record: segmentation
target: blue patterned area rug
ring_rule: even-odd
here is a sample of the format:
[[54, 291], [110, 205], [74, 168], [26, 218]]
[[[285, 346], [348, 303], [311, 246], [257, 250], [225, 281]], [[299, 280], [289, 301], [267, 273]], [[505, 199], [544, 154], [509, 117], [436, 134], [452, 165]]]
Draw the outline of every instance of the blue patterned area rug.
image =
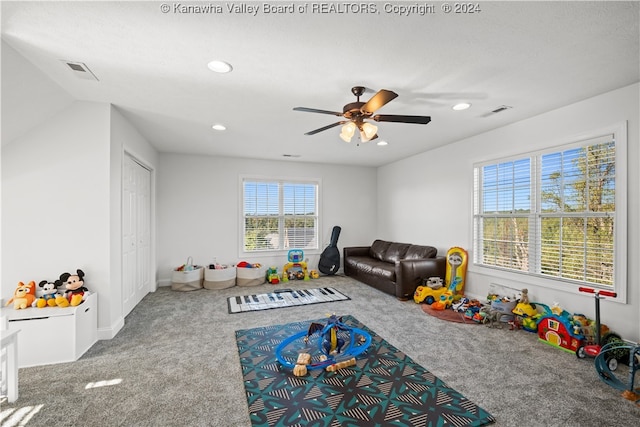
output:
[[[250, 418], [253, 426], [312, 426], [316, 427], [385, 426], [482, 426], [496, 421], [491, 415], [456, 391], [380, 337], [352, 316], [343, 316], [342, 321], [349, 326], [364, 330], [372, 336], [371, 344], [367, 351], [357, 357], [356, 365], [333, 372], [322, 370], [310, 370], [305, 376], [297, 377], [289, 369], [282, 366], [275, 357], [275, 349], [284, 339], [308, 329], [311, 323], [326, 323], [326, 319], [321, 319], [236, 331], [236, 339], [241, 362]], [[288, 357], [295, 361], [297, 352], [317, 347], [318, 334], [314, 334], [306, 346], [301, 340], [287, 347]], [[314, 360], [318, 357], [311, 350]]]

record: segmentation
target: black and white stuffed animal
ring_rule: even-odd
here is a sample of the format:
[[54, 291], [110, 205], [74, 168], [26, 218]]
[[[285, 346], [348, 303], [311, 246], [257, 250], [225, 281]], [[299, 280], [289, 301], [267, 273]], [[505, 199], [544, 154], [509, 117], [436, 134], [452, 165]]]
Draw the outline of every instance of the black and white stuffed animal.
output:
[[56, 298], [61, 296], [58, 292], [58, 285], [54, 282], [43, 280], [38, 284], [38, 288], [36, 290], [36, 300], [33, 302], [32, 307], [42, 308], [47, 307], [53, 307], [57, 306]]
[[89, 290], [84, 285], [84, 272], [78, 268], [75, 275], [67, 272], [60, 275], [60, 279], [55, 282], [60, 287], [64, 287], [65, 291], [64, 296], [68, 302], [66, 305], [76, 306], [82, 303], [86, 297], [90, 294]]

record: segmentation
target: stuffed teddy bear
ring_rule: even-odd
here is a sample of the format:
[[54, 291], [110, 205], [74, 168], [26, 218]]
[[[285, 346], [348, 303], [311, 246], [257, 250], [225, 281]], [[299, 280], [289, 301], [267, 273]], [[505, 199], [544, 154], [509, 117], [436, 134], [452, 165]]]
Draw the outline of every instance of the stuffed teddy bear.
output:
[[75, 275], [67, 272], [60, 275], [60, 279], [55, 282], [58, 287], [62, 287], [66, 290], [63, 295], [56, 298], [56, 304], [61, 307], [76, 306], [82, 303], [85, 297], [90, 294], [89, 290], [84, 286], [84, 272], [78, 268]]
[[43, 308], [48, 306], [53, 307], [57, 306], [56, 297], [61, 296], [58, 292], [58, 286], [55, 282], [51, 282], [46, 280], [42, 280], [38, 285], [38, 289], [36, 289], [36, 300], [33, 302], [32, 307]]
[[35, 299], [35, 282], [31, 281], [27, 286], [23, 282], [19, 282], [17, 287], [12, 298], [6, 303], [8, 307], [13, 301], [14, 309], [25, 309], [31, 307], [31, 306]]

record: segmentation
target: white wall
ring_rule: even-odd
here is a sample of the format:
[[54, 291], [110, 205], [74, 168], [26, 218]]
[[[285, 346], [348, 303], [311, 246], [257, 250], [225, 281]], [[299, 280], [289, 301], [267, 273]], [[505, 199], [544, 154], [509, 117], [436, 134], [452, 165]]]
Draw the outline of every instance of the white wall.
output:
[[[471, 222], [473, 185], [472, 178], [472, 165], [476, 162], [518, 154], [555, 145], [577, 135], [626, 121], [628, 126], [628, 259], [628, 304], [624, 304], [606, 301], [602, 303], [602, 321], [625, 338], [636, 341], [640, 340], [640, 212], [639, 83], [556, 110], [379, 168], [378, 173], [378, 233], [380, 237], [436, 246], [443, 255], [449, 247], [458, 246], [471, 249]], [[557, 302], [568, 311], [594, 316], [594, 298], [576, 292], [536, 287], [522, 275], [488, 275], [470, 266], [466, 290], [470, 294], [480, 297], [486, 296], [490, 283], [497, 283], [517, 288], [528, 287], [532, 300], [550, 304]], [[397, 206], [410, 206], [412, 209], [398, 209]]]
[[[19, 281], [56, 280], [63, 272], [73, 272], [80, 267], [86, 274], [86, 287], [101, 294], [110, 289], [109, 251], [109, 105], [75, 101], [71, 106], [2, 148], [2, 265], [2, 298], [9, 298]], [[99, 309], [99, 321], [104, 322], [104, 312]]]
[[3, 40], [1, 46], [2, 60], [1, 64], [2, 72], [1, 86], [2, 96], [2, 145], [6, 145], [18, 137], [51, 117], [66, 108], [73, 102], [73, 98], [44, 73], [35, 67]]
[[[157, 229], [158, 235], [157, 256], [158, 278], [161, 285], [169, 285], [172, 268], [185, 263], [187, 256], [192, 256], [196, 264], [207, 265], [216, 257], [218, 262], [235, 263], [239, 262], [239, 221], [241, 214], [239, 200], [239, 180], [241, 175], [254, 175], [279, 178], [319, 178], [322, 182], [322, 240], [321, 249], [328, 243], [333, 225], [340, 225], [342, 230], [337, 247], [368, 244], [375, 238], [376, 214], [376, 173], [375, 168], [338, 166], [280, 161], [269, 161], [170, 154], [162, 153], [160, 157], [160, 165], [158, 173], [157, 216]], [[282, 267], [286, 262], [286, 257], [279, 258], [254, 256], [245, 260]], [[305, 252], [311, 268], [316, 268], [320, 255]]]

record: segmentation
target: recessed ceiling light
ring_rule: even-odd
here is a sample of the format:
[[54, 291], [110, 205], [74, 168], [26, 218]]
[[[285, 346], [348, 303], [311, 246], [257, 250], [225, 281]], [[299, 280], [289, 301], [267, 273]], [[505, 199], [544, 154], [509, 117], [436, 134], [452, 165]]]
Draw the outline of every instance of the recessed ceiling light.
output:
[[389, 144], [386, 141], [382, 140], [376, 143], [378, 144], [376, 145], [381, 146], [385, 146]]
[[224, 125], [220, 124], [214, 124], [212, 127], [212, 129], [219, 131], [227, 130], [226, 129], [226, 127]]
[[217, 60], [216, 60], [209, 62], [207, 65], [210, 70], [219, 73], [228, 73], [228, 72], [232, 71], [233, 67], [228, 63], [223, 61]]
[[471, 104], [467, 103], [460, 103], [453, 106], [452, 109], [458, 111], [465, 110], [469, 108], [470, 108]]

